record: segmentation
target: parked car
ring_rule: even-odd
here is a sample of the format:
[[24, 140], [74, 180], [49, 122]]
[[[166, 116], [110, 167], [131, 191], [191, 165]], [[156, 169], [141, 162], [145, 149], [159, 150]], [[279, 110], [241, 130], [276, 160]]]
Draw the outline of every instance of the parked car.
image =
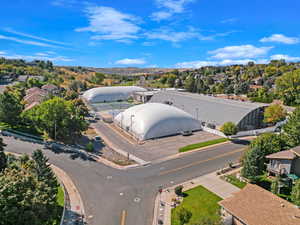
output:
[[96, 141], [102, 141], [102, 140], [100, 136], [97, 136], [93, 139]]
[[183, 136], [189, 136], [193, 134], [193, 132], [191, 131], [182, 131], [181, 134]]

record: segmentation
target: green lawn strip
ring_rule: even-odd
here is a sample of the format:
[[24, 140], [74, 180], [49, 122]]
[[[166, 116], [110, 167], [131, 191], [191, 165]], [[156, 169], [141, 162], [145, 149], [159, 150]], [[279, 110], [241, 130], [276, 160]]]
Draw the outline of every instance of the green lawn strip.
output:
[[233, 175], [227, 175], [223, 178], [227, 180], [226, 181], [237, 187], [241, 189], [245, 187], [247, 183], [242, 181], [241, 181]]
[[61, 220], [62, 212], [63, 214], [64, 200], [64, 194], [63, 187], [61, 186], [59, 186], [58, 191], [58, 193], [56, 197], [57, 201], [57, 205], [58, 209], [56, 217], [54, 221], [53, 220], [53, 225], [59, 225]]
[[187, 197], [185, 197], [182, 203], [177, 207], [173, 209], [172, 208], [171, 220], [171, 224], [174, 225], [178, 225], [180, 224], [177, 217], [177, 211], [181, 208], [179, 207], [183, 207], [192, 213], [192, 216], [190, 220], [186, 225], [191, 225], [191, 224], [199, 222], [205, 219], [210, 219], [214, 221], [218, 221], [220, 218], [219, 213], [220, 207], [217, 203], [222, 199], [202, 186], [197, 187], [189, 190], [183, 193], [187, 194]]
[[198, 143], [185, 146], [179, 149], [179, 152], [184, 152], [192, 150], [201, 148], [212, 145], [222, 143], [228, 141], [228, 138], [218, 138], [220, 139], [216, 139], [203, 142]]

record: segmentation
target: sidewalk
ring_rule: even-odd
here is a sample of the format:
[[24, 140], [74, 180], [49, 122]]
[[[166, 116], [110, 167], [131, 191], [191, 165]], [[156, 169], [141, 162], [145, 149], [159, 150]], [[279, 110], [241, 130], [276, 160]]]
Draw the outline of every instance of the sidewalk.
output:
[[65, 206], [64, 217], [63, 221], [60, 225], [75, 225], [84, 224], [85, 219], [84, 218], [85, 213], [84, 212], [84, 207], [79, 193], [71, 179], [64, 171], [53, 165], [49, 166], [51, 167], [55, 174], [58, 178], [63, 184], [65, 189]]
[[172, 199], [176, 196], [174, 192], [175, 187], [180, 186], [178, 185], [183, 185], [183, 190], [185, 191], [201, 185], [210, 191], [214, 193], [223, 199], [232, 196], [232, 194], [238, 192], [240, 189], [233, 185], [223, 180], [214, 172], [209, 174], [208, 174], [183, 183], [182, 184], [178, 184], [166, 189], [164, 189], [162, 193], [157, 195], [155, 201], [154, 214], [153, 225], [157, 225], [159, 220], [163, 221], [163, 225], [171, 225], [171, 207]]

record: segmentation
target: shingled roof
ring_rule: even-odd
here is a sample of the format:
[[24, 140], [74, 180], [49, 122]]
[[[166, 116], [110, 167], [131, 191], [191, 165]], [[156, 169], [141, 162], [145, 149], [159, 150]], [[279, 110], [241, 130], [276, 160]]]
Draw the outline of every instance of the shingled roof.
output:
[[285, 200], [260, 187], [256, 185], [251, 184], [247, 184], [242, 190], [234, 194], [230, 197], [219, 202], [220, 205], [228, 212], [236, 218], [244, 223], [248, 225], [300, 225], [300, 210], [296, 206]]
[[298, 146], [293, 148], [290, 150], [300, 157], [300, 146]]
[[296, 158], [296, 157], [295, 153], [290, 150], [285, 150], [287, 151], [282, 151], [268, 155], [267, 154], [266, 158], [271, 159], [288, 159], [292, 160], [292, 159]]

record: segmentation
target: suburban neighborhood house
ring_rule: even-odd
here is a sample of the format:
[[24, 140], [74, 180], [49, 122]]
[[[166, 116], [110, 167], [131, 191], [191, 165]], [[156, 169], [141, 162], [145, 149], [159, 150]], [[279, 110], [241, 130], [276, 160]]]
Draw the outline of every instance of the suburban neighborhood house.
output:
[[40, 88], [36, 87], [31, 88], [27, 90], [26, 89], [26, 94], [23, 100], [25, 103], [25, 111], [26, 111], [41, 103], [43, 101], [50, 95], [56, 95], [59, 93], [59, 89], [57, 86], [50, 84], [46, 84]]
[[219, 202], [219, 204], [222, 208], [221, 209], [221, 213], [223, 218], [226, 225], [284, 225], [300, 225], [300, 210], [296, 206], [285, 200], [260, 187], [256, 185], [251, 184], [247, 184], [242, 190], [234, 194], [230, 197]]
[[296, 177], [294, 176], [300, 177], [300, 146], [295, 147], [289, 150], [283, 151], [282, 151], [266, 156], [267, 159], [271, 159], [267, 167], [267, 171], [272, 175], [284, 175], [282, 174], [292, 177], [290, 178]]

